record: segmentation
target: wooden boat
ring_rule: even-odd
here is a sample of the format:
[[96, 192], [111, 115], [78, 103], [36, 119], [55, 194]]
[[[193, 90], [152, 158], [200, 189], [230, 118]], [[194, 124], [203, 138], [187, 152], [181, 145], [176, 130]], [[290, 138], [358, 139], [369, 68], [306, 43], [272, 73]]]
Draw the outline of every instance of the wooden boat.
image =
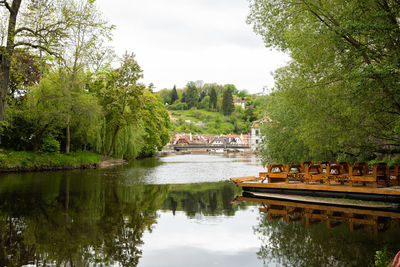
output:
[[316, 164], [312, 162], [303, 162], [299, 165], [271, 164], [267, 166], [267, 172], [262, 172], [257, 176], [252, 176], [232, 178], [230, 180], [245, 191], [303, 195], [310, 195], [320, 197], [333, 197], [387, 202], [400, 203], [400, 188], [399, 184], [400, 174], [400, 163], [391, 170], [388, 167], [385, 163], [376, 163], [371, 170], [366, 163], [357, 163], [351, 166], [346, 162], [339, 162], [335, 164], [331, 164], [327, 162]]

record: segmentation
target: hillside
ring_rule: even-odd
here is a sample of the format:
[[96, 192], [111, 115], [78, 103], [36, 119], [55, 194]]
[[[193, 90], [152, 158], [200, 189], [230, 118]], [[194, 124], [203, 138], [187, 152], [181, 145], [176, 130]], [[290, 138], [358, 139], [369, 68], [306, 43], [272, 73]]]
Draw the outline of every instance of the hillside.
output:
[[219, 85], [215, 84], [205, 84], [201, 81], [195, 82], [188, 82], [185, 88], [180, 89], [175, 87], [172, 89], [164, 89], [158, 92], [158, 93], [163, 100], [169, 111], [172, 124], [172, 133], [186, 132], [206, 134], [245, 134], [249, 132], [252, 122], [262, 117], [264, 108], [263, 101], [264, 97], [255, 95], [249, 94], [244, 90], [240, 91], [232, 84]]
[[169, 110], [172, 124], [172, 132], [178, 133], [179, 132], [186, 132], [208, 134], [228, 134], [232, 133], [239, 134], [243, 133], [244, 134], [249, 132], [252, 122], [247, 117], [244, 110], [239, 107], [238, 106], [230, 116], [226, 116], [218, 112], [216, 112], [193, 108], [189, 110]]

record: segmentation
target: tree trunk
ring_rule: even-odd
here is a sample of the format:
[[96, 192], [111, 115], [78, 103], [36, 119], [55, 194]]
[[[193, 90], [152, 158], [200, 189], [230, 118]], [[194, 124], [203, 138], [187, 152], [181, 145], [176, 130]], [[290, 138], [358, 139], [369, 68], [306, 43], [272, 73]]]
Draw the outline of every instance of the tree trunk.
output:
[[37, 152], [39, 149], [40, 142], [40, 138], [36, 136], [35, 135], [33, 146], [33, 152]]
[[0, 121], [4, 121], [4, 114], [7, 95], [8, 91], [8, 87], [10, 71], [10, 64], [14, 49], [15, 28], [16, 26], [17, 17], [22, 0], [13, 0], [10, 7], [7, 3], [6, 7], [9, 12], [9, 20], [7, 32], [7, 42], [6, 47], [1, 49], [0, 54], [1, 52], [0, 59]]
[[105, 127], [103, 124], [101, 131], [100, 130], [101, 146], [101, 151], [102, 155], [105, 155]]
[[2, 59], [1, 57], [0, 76], [1, 74], [0, 81], [0, 121], [4, 121], [4, 112], [6, 101], [8, 88], [9, 76], [10, 68], [10, 64], [9, 60], [6, 56], [2, 55], [1, 54]]
[[70, 153], [70, 119], [68, 115], [67, 119], [66, 134], [66, 141], [65, 152], [66, 154]]
[[110, 156], [114, 148], [115, 143], [118, 132], [120, 128], [120, 126], [118, 125], [115, 130], [113, 136], [111, 145], [107, 154], [107, 156]]

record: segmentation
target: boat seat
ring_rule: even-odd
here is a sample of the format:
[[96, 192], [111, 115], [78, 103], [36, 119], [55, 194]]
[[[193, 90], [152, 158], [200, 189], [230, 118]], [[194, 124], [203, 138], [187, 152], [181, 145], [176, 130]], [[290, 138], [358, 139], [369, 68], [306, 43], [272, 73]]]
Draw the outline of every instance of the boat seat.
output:
[[305, 168], [305, 178], [306, 184], [309, 184], [310, 181], [320, 181], [321, 184], [324, 180], [329, 182], [329, 180], [327, 180], [327, 176], [325, 173], [324, 174], [320, 165], [307, 165]]
[[385, 185], [385, 186], [389, 186], [390, 181], [389, 176], [389, 169], [386, 163], [376, 163], [373, 167], [371, 173], [368, 167], [369, 166], [362, 163], [358, 163], [360, 164], [356, 164], [349, 169], [350, 180], [349, 181], [352, 187], [354, 182], [361, 182], [364, 184], [368, 182], [372, 183], [373, 187], [376, 188], [379, 181], [383, 181]]
[[268, 183], [279, 182], [285, 181], [287, 176], [286, 173], [284, 164], [270, 164], [268, 165], [267, 166], [267, 175]]

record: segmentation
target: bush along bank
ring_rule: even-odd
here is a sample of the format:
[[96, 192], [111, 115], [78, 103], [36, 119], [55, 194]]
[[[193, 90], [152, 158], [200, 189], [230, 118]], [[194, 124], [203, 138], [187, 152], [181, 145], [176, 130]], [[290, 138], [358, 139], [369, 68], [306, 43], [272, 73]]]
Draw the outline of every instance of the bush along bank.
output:
[[0, 172], [15, 172], [34, 171], [57, 170], [77, 169], [94, 168], [99, 167], [102, 160], [101, 155], [91, 152], [86, 151], [82, 152], [75, 152], [66, 154], [54, 153], [38, 153], [23, 151], [0, 151]]

